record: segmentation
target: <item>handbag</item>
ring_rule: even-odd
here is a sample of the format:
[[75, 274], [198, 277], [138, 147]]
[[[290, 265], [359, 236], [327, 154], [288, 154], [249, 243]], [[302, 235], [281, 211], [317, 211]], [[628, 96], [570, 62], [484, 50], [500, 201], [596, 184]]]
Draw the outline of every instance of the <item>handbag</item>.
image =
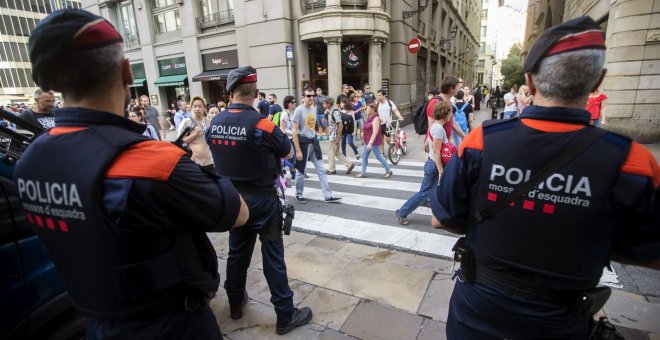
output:
[[453, 155], [456, 153], [457, 149], [455, 145], [450, 142], [446, 143], [442, 143], [441, 150], [441, 162], [443, 166], [446, 166]]

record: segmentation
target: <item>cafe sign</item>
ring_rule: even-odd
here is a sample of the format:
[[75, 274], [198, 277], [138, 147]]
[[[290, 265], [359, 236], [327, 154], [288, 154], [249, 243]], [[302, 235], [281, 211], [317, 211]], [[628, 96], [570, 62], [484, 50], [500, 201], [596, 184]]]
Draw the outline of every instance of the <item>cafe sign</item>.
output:
[[159, 72], [160, 76], [178, 75], [187, 73], [185, 57], [178, 57], [174, 58], [159, 60], [158, 63]]
[[203, 70], [205, 71], [225, 69], [232, 69], [238, 67], [238, 55], [236, 50], [230, 50], [232, 51], [227, 51], [205, 54], [202, 55]]
[[355, 44], [353, 43], [343, 44], [342, 51], [342, 62], [347, 68], [352, 69], [358, 68], [362, 65], [363, 61], [363, 55], [361, 49]]

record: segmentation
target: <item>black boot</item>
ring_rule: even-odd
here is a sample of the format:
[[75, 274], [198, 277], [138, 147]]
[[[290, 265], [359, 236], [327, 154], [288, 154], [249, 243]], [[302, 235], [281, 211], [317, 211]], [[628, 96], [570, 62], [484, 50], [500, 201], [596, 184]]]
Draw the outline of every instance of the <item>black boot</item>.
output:
[[294, 309], [293, 315], [290, 320], [286, 323], [282, 324], [278, 321], [276, 328], [276, 333], [280, 335], [286, 334], [296, 328], [304, 325], [308, 323], [312, 318], [312, 310], [308, 307], [299, 308]]
[[243, 314], [242, 312], [242, 308], [247, 304], [248, 300], [248, 293], [244, 291], [244, 298], [240, 306], [234, 307], [230, 305], [230, 315], [232, 319], [236, 320], [241, 318]]

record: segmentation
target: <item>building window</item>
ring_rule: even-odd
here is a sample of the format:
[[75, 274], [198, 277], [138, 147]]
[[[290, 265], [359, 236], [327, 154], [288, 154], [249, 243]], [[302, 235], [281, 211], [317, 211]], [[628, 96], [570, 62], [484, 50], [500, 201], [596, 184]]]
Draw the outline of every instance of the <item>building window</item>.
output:
[[178, 7], [176, 0], [152, 0], [154, 22], [157, 29], [157, 33], [164, 33], [179, 30], [181, 25]]
[[138, 47], [140, 44], [132, 1], [127, 1], [119, 4], [118, 10], [119, 30], [124, 39], [124, 43], [126, 48], [131, 48]]
[[223, 25], [234, 22], [234, 0], [199, 0], [199, 6], [201, 17], [197, 17], [197, 25], [199, 29]]
[[483, 84], [484, 74], [485, 73], [478, 73], [478, 77], [477, 84]]

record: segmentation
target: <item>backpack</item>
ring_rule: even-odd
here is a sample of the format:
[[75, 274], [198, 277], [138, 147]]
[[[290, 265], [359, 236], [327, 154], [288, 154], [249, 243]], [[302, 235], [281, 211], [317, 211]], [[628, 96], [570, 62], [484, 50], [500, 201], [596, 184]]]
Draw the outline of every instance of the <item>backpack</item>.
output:
[[[455, 102], [451, 104], [453, 107], [455, 111], [454, 112], [454, 116], [455, 120], [459, 125], [465, 134], [469, 132], [468, 120], [468, 116], [465, 114], [464, 110], [467, 106], [470, 103], [466, 102], [465, 101], [460, 109], [456, 106]], [[459, 117], [459, 114], [463, 114], [461, 115]]]
[[342, 111], [341, 116], [343, 126], [342, 135], [346, 135], [355, 133], [354, 132], [355, 127], [354, 118], [350, 114], [344, 113]]
[[272, 118], [273, 123], [277, 126], [280, 127], [280, 123], [281, 113], [283, 112], [279, 111], [281, 112], [277, 112]]
[[443, 100], [441, 96], [436, 96], [427, 101], [416, 110], [413, 116], [413, 121], [415, 132], [419, 135], [423, 135], [427, 134], [428, 130], [428, 119], [426, 114], [427, 110], [429, 104], [432, 100], [437, 99], [441, 101]]

